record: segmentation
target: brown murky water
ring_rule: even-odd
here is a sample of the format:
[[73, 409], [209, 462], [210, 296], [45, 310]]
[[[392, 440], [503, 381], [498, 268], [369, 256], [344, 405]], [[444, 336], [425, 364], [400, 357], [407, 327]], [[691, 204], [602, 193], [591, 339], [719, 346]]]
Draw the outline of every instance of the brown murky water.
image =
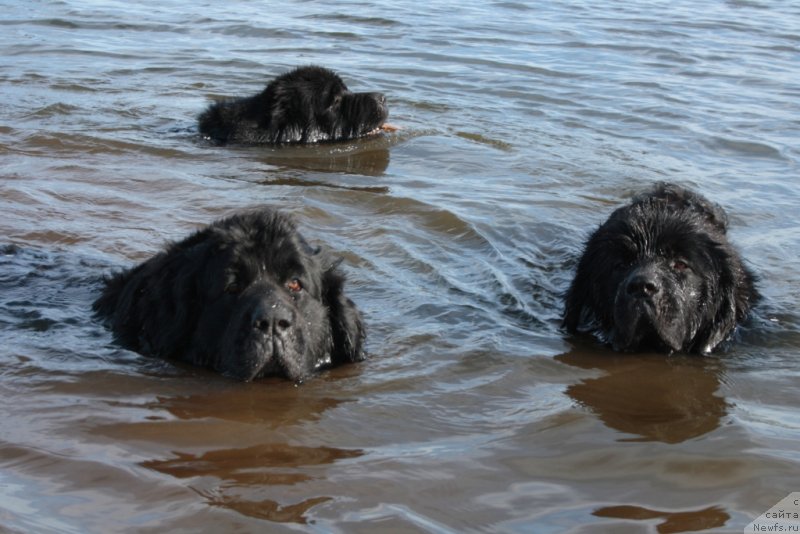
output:
[[[800, 362], [800, 222], [800, 83], [800, 9], [792, 2], [719, 1], [708, 4], [640, 2], [608, 7], [589, 2], [558, 2], [532, 8], [522, 3], [305, 3], [278, 7], [235, 1], [222, 4], [89, 2], [11, 3], [0, 16], [0, 117], [0, 405], [0, 532], [244, 532], [294, 530], [322, 532], [736, 532], [800, 485]], [[201, 370], [148, 359], [118, 348], [89, 312], [103, 275], [146, 258], [164, 244], [215, 218], [263, 203], [294, 213], [305, 235], [342, 253], [350, 291], [368, 320], [369, 361], [327, 372], [299, 387], [278, 379], [239, 384]], [[586, 234], [634, 192], [664, 178], [694, 187], [729, 209], [733, 239], [760, 277], [765, 300], [731, 348], [710, 358], [621, 355], [559, 332], [560, 299]], [[398, 133], [350, 144], [288, 149], [211, 147], [195, 136], [194, 117], [216, 96], [254, 93], [273, 75], [309, 62], [337, 69], [353, 89], [385, 91]]]

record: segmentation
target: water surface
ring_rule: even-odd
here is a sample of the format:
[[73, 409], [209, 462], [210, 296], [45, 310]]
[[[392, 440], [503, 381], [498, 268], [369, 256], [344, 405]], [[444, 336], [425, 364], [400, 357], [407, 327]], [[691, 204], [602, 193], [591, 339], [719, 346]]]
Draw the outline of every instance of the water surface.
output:
[[[800, 185], [798, 178], [800, 123], [800, 8], [790, 1], [632, 2], [464, 3], [358, 2], [264, 5], [234, 0], [217, 6], [183, 2], [11, 2], [0, 16], [0, 115], [0, 403], [4, 406], [0, 442], [0, 529], [15, 532], [313, 531], [318, 532], [630, 532], [741, 531], [746, 524], [791, 492], [800, 490], [800, 418], [797, 414], [800, 334]], [[292, 212], [307, 238], [342, 254], [350, 291], [367, 319], [370, 360], [327, 372], [300, 386], [273, 378], [242, 385], [205, 371], [147, 359], [119, 348], [89, 313], [104, 274], [129, 266], [215, 218], [261, 204]], [[560, 302], [585, 237], [616, 207], [656, 180], [671, 180], [696, 189], [728, 209], [732, 238], [761, 280], [763, 303], [729, 349], [710, 358], [616, 355], [588, 340], [566, 338], [559, 330]], [[380, 90], [387, 94], [397, 134], [340, 145], [280, 149], [213, 147], [196, 136], [195, 118], [215, 97], [254, 94], [274, 75], [311, 62], [335, 69], [353, 90]]]

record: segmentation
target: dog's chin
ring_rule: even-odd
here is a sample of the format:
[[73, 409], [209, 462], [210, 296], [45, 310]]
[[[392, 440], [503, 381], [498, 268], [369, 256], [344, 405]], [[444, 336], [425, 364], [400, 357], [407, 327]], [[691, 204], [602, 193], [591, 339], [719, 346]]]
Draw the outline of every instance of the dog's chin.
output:
[[359, 138], [376, 136], [386, 132], [393, 131], [394, 126], [386, 128], [386, 117], [379, 119], [373, 119], [357, 122], [359, 128], [355, 128], [354, 138]]
[[358, 139], [380, 135], [386, 131], [394, 131], [395, 127], [391, 127], [392, 130], [384, 129], [385, 125], [384, 121], [380, 121], [367, 124], [361, 123], [356, 126], [337, 127], [332, 130], [324, 130], [319, 128], [315, 128], [307, 132], [307, 136], [305, 142], [312, 144], [318, 143], [345, 142]]
[[247, 382], [266, 377], [282, 377], [297, 383], [303, 382], [311, 372], [304, 363], [306, 359], [305, 355], [295, 347], [289, 346], [278, 338], [267, 338], [248, 341], [236, 348], [226, 351], [226, 357], [222, 359], [222, 368], [218, 369], [223, 375], [240, 381]]
[[361, 135], [362, 137], [375, 136], [381, 134], [385, 131], [384, 128], [384, 124], [382, 121], [379, 125], [371, 129], [365, 131]]
[[614, 327], [609, 336], [609, 340], [615, 350], [624, 352], [651, 351], [666, 353], [681, 352], [684, 338], [680, 328], [675, 325], [665, 324], [652, 303], [636, 301], [617, 307], [614, 319]]
[[379, 107], [379, 109], [372, 113], [365, 114], [359, 117], [350, 117], [348, 123], [358, 127], [352, 129], [357, 132], [355, 136], [360, 137], [375, 136], [383, 133], [395, 131], [397, 129], [395, 126], [387, 125], [388, 113], [385, 107]]
[[622, 332], [618, 330], [613, 331], [611, 335], [611, 343], [614, 350], [621, 352], [636, 352], [649, 351], [669, 354], [680, 351], [680, 347], [676, 347], [674, 343], [667, 340], [649, 324], [645, 324], [632, 331]]

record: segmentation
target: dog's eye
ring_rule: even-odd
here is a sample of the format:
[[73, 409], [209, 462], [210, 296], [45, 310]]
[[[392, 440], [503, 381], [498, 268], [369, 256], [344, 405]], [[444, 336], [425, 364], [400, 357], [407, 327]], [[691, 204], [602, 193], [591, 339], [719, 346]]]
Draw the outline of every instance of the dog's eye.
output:
[[673, 270], [680, 272], [686, 271], [690, 268], [688, 263], [687, 262], [683, 260], [677, 259], [672, 262], [672, 266]]
[[615, 261], [612, 266], [612, 270], [617, 272], [626, 270], [630, 268], [633, 262], [626, 259], [620, 259], [619, 261]]
[[237, 294], [241, 292], [241, 285], [239, 281], [235, 276], [231, 276], [227, 281], [225, 286], [224, 291], [229, 294]]
[[296, 293], [300, 292], [303, 288], [303, 286], [299, 279], [294, 278], [287, 282], [286, 284], [287, 290], [288, 288], [290, 292]]
[[229, 294], [238, 294], [240, 291], [240, 286], [235, 282], [231, 282], [225, 286], [225, 292]]

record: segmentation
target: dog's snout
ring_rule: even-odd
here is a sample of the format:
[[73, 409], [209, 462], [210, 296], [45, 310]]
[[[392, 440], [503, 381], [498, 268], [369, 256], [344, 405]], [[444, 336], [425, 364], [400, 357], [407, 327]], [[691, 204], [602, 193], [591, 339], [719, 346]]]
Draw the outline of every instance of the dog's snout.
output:
[[287, 306], [277, 300], [272, 302], [262, 302], [254, 309], [252, 317], [252, 324], [254, 329], [267, 333], [271, 328], [275, 333], [279, 333], [291, 328], [293, 321], [293, 311]]
[[626, 291], [629, 296], [640, 298], [651, 298], [660, 292], [660, 287], [655, 277], [648, 273], [639, 273], [632, 276], [627, 282], [626, 287]]

